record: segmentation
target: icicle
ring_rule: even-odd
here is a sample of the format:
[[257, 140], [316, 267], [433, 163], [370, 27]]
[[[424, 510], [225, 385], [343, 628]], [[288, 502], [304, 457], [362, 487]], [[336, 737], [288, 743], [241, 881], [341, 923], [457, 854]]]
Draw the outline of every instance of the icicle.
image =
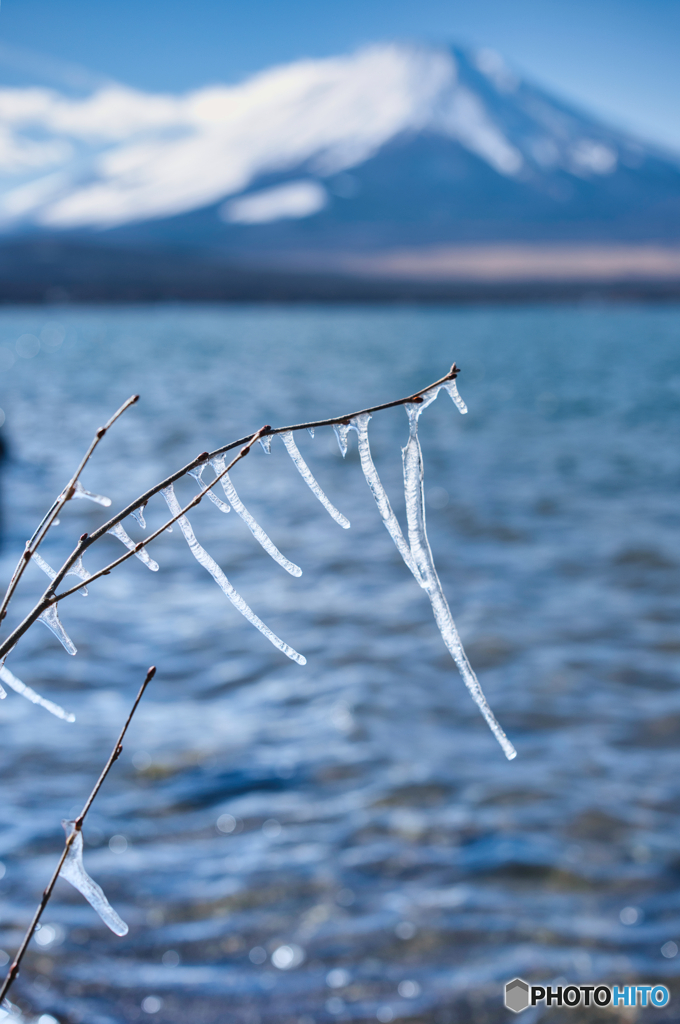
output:
[[[230, 583], [223, 571], [199, 543], [186, 516], [181, 516], [177, 521], [194, 557], [210, 574], [236, 609], [276, 647], [293, 660], [302, 665], [306, 664], [306, 659], [283, 641], [270, 630], [251, 609]], [[174, 488], [170, 484], [162, 493], [173, 517], [181, 513], [181, 508], [174, 492]]]
[[452, 400], [461, 413], [461, 414], [465, 414], [468, 412], [468, 408], [458, 392], [456, 381], [454, 379], [441, 385], [446, 389]]
[[403, 534], [397, 518], [393, 511], [372, 459], [368, 436], [368, 424], [371, 418], [371, 414], [365, 413], [351, 421], [351, 425], [357, 434], [358, 442], [358, 449], [363, 473], [376, 502], [385, 527], [392, 538], [405, 563], [420, 585], [425, 586], [416, 565], [410, 548]]
[[265, 453], [269, 455], [271, 454], [272, 434], [259, 438], [259, 442]]
[[119, 539], [125, 545], [128, 550], [133, 551], [136, 557], [146, 565], [152, 571], [158, 571], [159, 567], [157, 563], [149, 556], [147, 551], [143, 548], [138, 551], [134, 551], [136, 545], [126, 532], [120, 523], [118, 523], [107, 532]]
[[[288, 572], [297, 578], [302, 575], [302, 570], [283, 555], [245, 507], [241, 501], [227, 473], [221, 477], [222, 487], [227, 498], [234, 510], [246, 524], [255, 538], [269, 555]], [[224, 471], [225, 463], [223, 456], [218, 456], [212, 462], [213, 467], [218, 475]]]
[[441, 389], [443, 389], [447, 391], [456, 406], [462, 414], [467, 414], [468, 410], [466, 405], [458, 391], [455, 379], [453, 379], [422, 393], [420, 397], [424, 400], [418, 406], [421, 412], [436, 399]]
[[6, 698], [7, 694], [3, 687], [0, 684], [0, 700]]
[[286, 430], [281, 436], [287, 451], [303, 479], [310, 489], [330, 515], [343, 529], [350, 529], [350, 523], [348, 519], [340, 513], [330, 501], [317, 482], [297, 448], [292, 432]]
[[[35, 563], [51, 580], [55, 579], [57, 574], [53, 568], [40, 556], [38, 552], [33, 552], [32, 559]], [[74, 564], [65, 575], [74, 575], [83, 580], [90, 579], [90, 575], [84, 568], [81, 555]], [[84, 596], [88, 595], [87, 587], [83, 587], [80, 592]]]
[[[229, 505], [221, 500], [212, 489], [206, 493], [209, 500], [224, 513], [229, 513], [231, 509]], [[202, 478], [202, 475], [205, 468], [205, 463], [194, 469], [189, 471], [189, 475], [193, 477], [198, 483], [202, 491], [206, 485]], [[168, 532], [172, 532], [170, 527]]]
[[334, 424], [333, 427], [343, 459], [346, 456], [348, 447], [348, 442], [349, 424]]
[[112, 503], [110, 498], [85, 490], [79, 480], [75, 482], [74, 492], [71, 498], [82, 499], [88, 499], [105, 507], [109, 507]]
[[[3, 665], [0, 668], [0, 678], [10, 687], [15, 691], [33, 703], [42, 707], [57, 717], [71, 723], [76, 721], [75, 715], [66, 711], [61, 707], [49, 700], [42, 697], [16, 677]], [[3, 692], [3, 697], [7, 695]]]
[[143, 511], [144, 506], [141, 506], [137, 509], [135, 509], [130, 513], [137, 522], [142, 529], [146, 529], [146, 524], [144, 516]]
[[309, 434], [313, 439], [315, 435], [315, 428], [313, 427], [308, 427], [307, 430]]
[[31, 557], [33, 562], [53, 581], [56, 577], [56, 571], [36, 552], [34, 552]]
[[423, 485], [423, 467], [422, 454], [418, 437], [418, 419], [424, 405], [406, 405], [410, 428], [407, 446], [402, 452], [409, 541], [414, 560], [422, 578], [423, 584], [431, 603], [435, 619], [443, 639], [457, 666], [474, 700], [509, 761], [516, 756], [516, 751], [497, 721], [490, 708], [464, 650], [436, 571], [426, 531]]
[[[73, 575], [84, 581], [90, 579], [91, 575], [84, 567], [82, 560], [82, 556], [80, 556], [66, 574], [67, 575]], [[84, 587], [79, 591], [84, 597], [88, 596], [88, 587]]]
[[66, 633], [58, 617], [57, 607], [56, 602], [52, 604], [40, 615], [38, 620], [43, 622], [59, 640], [67, 652], [72, 655], [77, 654], [77, 649]]
[[75, 837], [70, 847], [59, 874], [82, 894], [107, 926], [118, 936], [125, 936], [128, 932], [128, 927], [111, 906], [106, 898], [102, 889], [86, 872], [83, 863], [83, 836], [81, 830], [75, 830], [75, 821], [62, 820], [62, 825], [68, 838], [76, 831]]

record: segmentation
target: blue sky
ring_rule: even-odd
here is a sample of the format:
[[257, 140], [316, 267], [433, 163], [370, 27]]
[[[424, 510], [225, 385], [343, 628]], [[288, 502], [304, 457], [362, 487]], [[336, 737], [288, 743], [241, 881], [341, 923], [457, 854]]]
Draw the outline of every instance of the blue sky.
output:
[[75, 65], [147, 90], [179, 91], [217, 81], [234, 82], [264, 67], [304, 57], [333, 55], [372, 41], [392, 38], [480, 44], [498, 49], [521, 72], [641, 136], [680, 148], [680, 59], [680, 0], [193, 0], [118, 0], [114, 3], [90, 0], [3, 0], [0, 10], [0, 55], [24, 66], [30, 75], [32, 52], [51, 56], [55, 80], [79, 77]]

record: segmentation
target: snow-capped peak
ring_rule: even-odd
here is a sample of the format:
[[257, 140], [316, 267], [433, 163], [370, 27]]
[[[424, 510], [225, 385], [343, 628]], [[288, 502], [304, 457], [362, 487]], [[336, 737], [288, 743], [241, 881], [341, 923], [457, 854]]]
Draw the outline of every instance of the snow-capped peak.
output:
[[[427, 133], [452, 139], [505, 177], [516, 177], [558, 166], [575, 175], [609, 174], [616, 166], [619, 154], [613, 135], [599, 131], [522, 84], [494, 51], [479, 51], [470, 57], [447, 49], [382, 43], [345, 57], [301, 61], [265, 71], [236, 86], [217, 85], [180, 95], [152, 95], [119, 85], [103, 85], [84, 98], [71, 98], [49, 89], [0, 89], [0, 176], [4, 181], [0, 219], [8, 227], [23, 221], [51, 229], [113, 226], [175, 215], [222, 202], [222, 218], [249, 223], [285, 216], [308, 216], [325, 206], [323, 180], [364, 163], [396, 137]], [[275, 199], [236, 199], [264, 177], [290, 174], [300, 179]]]

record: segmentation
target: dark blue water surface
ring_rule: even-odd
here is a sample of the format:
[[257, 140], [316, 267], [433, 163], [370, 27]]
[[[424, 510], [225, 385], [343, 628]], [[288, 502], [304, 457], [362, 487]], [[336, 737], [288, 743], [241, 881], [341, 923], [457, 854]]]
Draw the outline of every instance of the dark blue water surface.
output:
[[[158, 574], [133, 560], [62, 605], [61, 618], [79, 651], [72, 659], [38, 622], [6, 663], [24, 682], [77, 714], [75, 725], [60, 721], [11, 692], [1, 705], [0, 947], [12, 956], [63, 844], [60, 819], [78, 811], [105, 759], [149, 663], [159, 668], [86, 827], [86, 865], [131, 929], [118, 940], [69, 884], [60, 882], [12, 996], [31, 1021], [42, 1013], [77, 1024], [137, 1021], [252, 1024], [344, 1021], [500, 1022], [511, 1016], [502, 1006], [503, 983], [516, 975], [537, 982], [665, 982], [674, 990], [680, 962], [680, 739], [680, 307], [614, 308], [29, 308], [0, 310], [1, 399], [10, 454], [2, 482], [4, 581], [38, 519], [68, 478], [98, 425], [133, 391], [142, 397], [105, 440], [82, 478], [86, 488], [111, 496], [114, 510], [196, 455], [258, 428], [339, 414], [414, 392], [458, 362], [469, 415], [462, 418], [444, 393], [421, 417], [430, 539], [452, 611], [488, 699], [520, 754], [509, 764], [478, 714], [437, 632], [427, 600], [404, 566], [381, 523], [359, 466], [354, 439], [344, 462], [330, 427], [298, 438], [304, 457], [353, 527], [341, 531], [305, 487], [278, 439], [270, 457], [258, 449], [232, 474], [241, 496], [283, 552], [305, 570], [296, 580], [269, 559], [237, 516], [204, 504], [190, 516], [197, 534], [260, 617], [309, 660], [305, 668], [291, 663], [240, 617], [192, 556], [178, 529], [153, 544]], [[406, 415], [398, 408], [376, 415], [370, 427], [375, 460], [403, 521], [400, 448], [407, 437]], [[105, 520], [104, 508], [74, 501], [44, 545], [43, 557], [56, 566], [80, 534]], [[67, 330], [62, 347], [15, 355], [49, 320]], [[7, 622], [16, 622], [46, 583], [32, 566]], [[623, 1012], [553, 1010], [540, 1019], [630, 1021]], [[90, 572], [123, 550], [108, 536], [87, 555]], [[666, 1010], [640, 1011], [636, 1020], [677, 1021], [672, 999]], [[166, 507], [159, 497], [146, 510], [151, 526], [161, 523]], [[180, 499], [194, 492], [192, 480], [177, 486]]]

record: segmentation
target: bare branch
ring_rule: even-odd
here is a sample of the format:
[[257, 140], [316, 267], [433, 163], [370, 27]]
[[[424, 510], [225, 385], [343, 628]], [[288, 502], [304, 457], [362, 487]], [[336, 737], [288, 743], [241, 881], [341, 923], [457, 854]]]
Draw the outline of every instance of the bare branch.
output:
[[42, 542], [54, 521], [66, 502], [73, 496], [75, 485], [87, 463], [101, 440], [110, 428], [125, 411], [139, 400], [139, 395], [133, 395], [119, 408], [103, 427], [99, 428], [76, 471], [59, 497], [55, 500], [50, 508], [26, 545], [25, 549], [15, 569], [0, 607], [0, 622], [4, 619], [7, 607], [29, 561]]
[[[176, 521], [180, 516], [173, 517], [155, 532], [136, 545], [134, 550], [127, 552], [90, 577], [57, 596], [56, 589], [63, 580], [71, 567], [88, 548], [139, 507], [145, 505], [151, 498], [184, 476], [193, 468], [221, 454], [241, 446], [240, 454], [181, 511], [182, 516], [198, 503], [243, 456], [248, 453], [254, 442], [263, 436], [324, 426], [343, 424], [358, 416], [421, 401], [421, 396], [436, 387], [456, 378], [460, 370], [454, 362], [448, 373], [433, 383], [406, 397], [333, 418], [274, 428], [268, 425], [253, 434], [221, 447], [212, 452], [203, 452], [188, 464], [148, 490], [89, 535], [84, 534], [71, 554], [64, 563], [36, 606], [0, 646], [0, 660], [8, 653], [20, 638], [50, 605], [80, 590], [88, 583], [108, 573], [150, 543]], [[107, 425], [111, 424], [134, 399], [130, 399]], [[90, 451], [81, 465], [89, 458]]]
[[81, 830], [86, 816], [113, 764], [122, 751], [122, 741], [148, 684], [157, 672], [153, 665], [148, 671], [110, 756], [102, 772], [75, 823], [74, 831], [66, 839], [64, 849], [50, 881], [44, 891], [40, 901], [5, 980], [0, 989], [0, 1006], [19, 972], [20, 966], [29, 944], [47, 904], [52, 894], [61, 870], [77, 833]]

